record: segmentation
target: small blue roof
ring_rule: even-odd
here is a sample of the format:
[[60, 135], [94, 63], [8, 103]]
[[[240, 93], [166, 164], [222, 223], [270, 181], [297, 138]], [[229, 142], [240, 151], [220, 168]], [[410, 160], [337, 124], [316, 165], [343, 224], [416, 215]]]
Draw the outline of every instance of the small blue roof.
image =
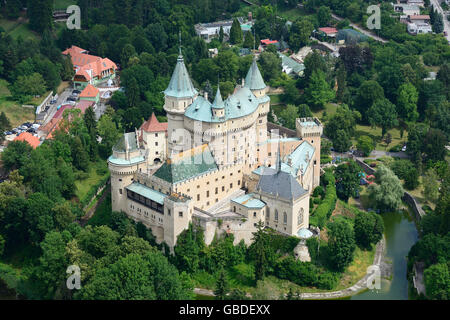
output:
[[313, 235], [313, 233], [309, 230], [305, 228], [303, 228], [299, 230], [297, 234], [298, 236], [299, 237], [305, 239], [311, 238]]
[[167, 196], [167, 195], [160, 192], [152, 189], [148, 187], [137, 182], [133, 182], [132, 184], [125, 188], [140, 195], [144, 197], [162, 205], [164, 204], [164, 200]]
[[247, 208], [257, 209], [261, 209], [265, 207], [266, 205], [264, 202], [258, 199], [254, 198], [255, 195], [251, 193], [252, 194], [246, 194], [237, 198], [230, 200], [236, 203], [240, 204]]
[[221, 94], [220, 89], [219, 85], [216, 94], [215, 99], [212, 105], [212, 108], [217, 109], [223, 109], [225, 105], [224, 104]]
[[[307, 169], [311, 159], [313, 158], [315, 152], [315, 148], [307, 141], [305, 141], [297, 147], [288, 157], [288, 159], [291, 159], [292, 167], [293, 170], [294, 168], [295, 174], [303, 165], [303, 174], [305, 173]], [[309, 161], [306, 160], [306, 159], [308, 155]], [[282, 169], [284, 172], [283, 168], [282, 166]]]
[[254, 59], [245, 79], [245, 87], [249, 88], [251, 90], [260, 90], [266, 88], [266, 86], [260, 72], [255, 59]]
[[164, 92], [164, 94], [171, 97], [182, 98], [194, 97], [198, 92], [194, 87], [191, 80], [184, 63], [183, 55], [180, 55], [177, 60], [177, 63], [168, 87]]

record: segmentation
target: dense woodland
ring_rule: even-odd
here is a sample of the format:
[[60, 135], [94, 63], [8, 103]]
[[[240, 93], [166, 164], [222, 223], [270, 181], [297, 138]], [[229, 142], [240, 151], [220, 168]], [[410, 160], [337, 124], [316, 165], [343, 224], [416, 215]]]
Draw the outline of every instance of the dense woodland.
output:
[[[290, 27], [284, 14], [296, 7], [299, 1], [257, 1], [262, 7], [247, 7], [237, 0], [162, 0], [78, 1], [82, 14], [82, 31], [59, 28], [52, 21], [53, 0], [0, 2], [0, 13], [6, 19], [16, 19], [24, 14], [22, 8], [27, 6], [26, 17], [32, 30], [39, 36], [34, 39], [13, 38], [0, 28], [0, 78], [7, 81], [14, 101], [25, 103], [32, 97], [54, 89], [74, 76], [71, 61], [62, 57], [61, 52], [73, 44], [121, 64], [120, 79], [125, 91], [114, 93], [107, 111], [97, 123], [92, 108], [83, 116], [76, 112], [66, 113], [64, 124], [56, 135], [35, 150], [23, 142], [11, 142], [0, 158], [9, 179], [0, 185], [0, 279], [15, 279], [9, 283], [22, 297], [35, 299], [191, 299], [193, 287], [200, 284], [215, 288], [218, 298], [245, 299], [245, 287], [256, 287], [256, 297], [265, 298], [264, 278], [269, 277], [288, 280], [299, 285], [329, 290], [336, 287], [345, 269], [351, 264], [356, 250], [371, 251], [384, 232], [380, 214], [363, 212], [351, 207], [352, 217], [331, 217], [337, 202], [345, 203], [359, 192], [358, 166], [351, 161], [324, 175], [311, 200], [311, 224], [327, 231], [328, 241], [307, 240], [313, 262], [305, 263], [295, 261], [292, 252], [299, 239], [282, 237], [260, 227], [250, 248], [241, 243], [234, 247], [232, 236], [217, 237], [209, 247], [204, 244], [201, 230], [192, 226], [181, 235], [173, 257], [164, 245], [157, 245], [150, 231], [128, 219], [124, 214], [112, 212], [107, 199], [85, 228], [79, 222], [87, 202], [76, 196], [76, 182], [87, 178], [94, 169], [100, 176], [107, 173], [105, 160], [122, 132], [136, 129], [154, 112], [164, 121], [163, 94], [177, 59], [181, 32], [181, 49], [195, 86], [213, 96], [219, 82], [224, 99], [247, 73], [253, 56], [239, 56], [239, 47], [251, 48], [263, 38], [285, 40], [293, 51], [315, 43], [309, 39], [315, 28], [332, 25], [344, 29], [351, 22], [365, 24], [367, 6], [374, 1], [350, 0], [305, 0], [302, 15], [294, 18]], [[405, 25], [392, 18], [393, 10], [387, 0], [382, 5], [382, 27], [377, 34], [391, 41], [385, 44], [370, 40], [340, 48], [338, 59], [315, 51], [306, 58], [304, 76], [294, 80], [281, 72], [281, 61], [274, 46], [267, 48], [257, 61], [267, 85], [284, 89], [280, 101], [287, 106], [277, 114], [278, 123], [295, 129], [294, 119], [321, 112], [325, 128], [322, 152], [324, 159], [329, 157], [330, 149], [347, 152], [357, 139], [357, 148], [368, 155], [379, 142], [369, 134], [357, 134], [357, 126], [377, 127], [382, 130], [381, 139], [389, 145], [390, 130], [396, 128], [406, 137], [409, 160], [395, 159], [377, 170], [375, 187], [370, 188], [370, 196], [379, 212], [395, 211], [400, 207], [403, 191], [416, 189], [421, 178], [426, 195], [435, 206], [419, 226], [422, 237], [409, 254], [409, 272], [414, 261], [425, 261], [428, 298], [447, 299], [450, 291], [449, 260], [449, 172], [446, 145], [450, 137], [450, 47], [441, 35], [407, 35]], [[245, 34], [234, 25], [228, 42], [221, 36], [208, 44], [195, 35], [194, 24], [246, 16], [251, 10], [256, 21], [253, 32]], [[74, 293], [65, 288], [66, 268], [72, 264], [81, 266], [83, 289]], [[0, 114], [1, 133], [11, 125], [5, 115]], [[210, 59], [207, 48], [219, 48], [218, 56]], [[437, 80], [426, 80], [430, 71], [437, 71]], [[124, 285], [116, 276], [124, 273], [129, 274]], [[332, 12], [346, 19], [339, 22], [332, 20]], [[435, 16], [434, 30], [438, 33], [440, 17]], [[336, 112], [326, 114], [330, 103], [335, 106]], [[400, 145], [393, 145], [391, 151], [399, 151]]]

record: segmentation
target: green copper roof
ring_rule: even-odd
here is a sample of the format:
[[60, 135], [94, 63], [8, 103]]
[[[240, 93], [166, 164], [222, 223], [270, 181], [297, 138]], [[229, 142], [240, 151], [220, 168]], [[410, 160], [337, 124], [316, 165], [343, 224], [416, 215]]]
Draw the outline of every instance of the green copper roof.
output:
[[145, 158], [141, 156], [133, 158], [132, 158], [129, 160], [128, 160], [121, 158], [117, 158], [113, 156], [110, 156], [107, 161], [115, 165], [121, 165], [125, 166], [134, 165], [145, 161]]
[[154, 201], [162, 205], [164, 204], [164, 200], [167, 196], [167, 195], [152, 189], [146, 186], [136, 182], [133, 182], [132, 184], [125, 188], [140, 195], [146, 198]]
[[165, 95], [178, 98], [194, 97], [198, 92], [194, 87], [185, 66], [183, 58], [181, 54], [178, 58], [177, 63], [168, 87], [164, 92]]
[[266, 86], [261, 75], [260, 71], [258, 67], [255, 59], [254, 59], [251, 66], [245, 79], [245, 87], [249, 88], [251, 90], [260, 90], [266, 88]]
[[193, 103], [185, 110], [185, 116], [194, 120], [206, 122], [221, 122], [246, 116], [255, 112], [260, 104], [270, 101], [270, 97], [266, 96], [256, 98], [249, 88], [245, 87], [239, 89], [236, 93], [224, 101], [225, 116], [221, 118], [215, 117], [212, 111], [213, 105], [201, 96], [197, 97]]
[[198, 176], [218, 169], [214, 159], [208, 147], [203, 150], [204, 151], [189, 157], [188, 156], [182, 159], [175, 162], [166, 161], [153, 175], [168, 182], [173, 184], [188, 180]]
[[240, 204], [247, 208], [257, 209], [261, 209], [265, 207], [266, 205], [264, 202], [256, 198], [254, 194], [246, 194], [244, 195], [239, 197], [231, 200], [232, 201]]
[[224, 107], [224, 103], [221, 95], [220, 88], [219, 86], [216, 93], [216, 95], [215, 99], [212, 105], [212, 108], [219, 109], [225, 108]]

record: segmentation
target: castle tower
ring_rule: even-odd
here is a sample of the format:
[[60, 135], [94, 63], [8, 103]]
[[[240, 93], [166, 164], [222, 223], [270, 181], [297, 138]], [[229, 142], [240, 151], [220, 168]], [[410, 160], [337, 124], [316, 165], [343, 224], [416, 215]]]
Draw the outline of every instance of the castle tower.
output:
[[189, 197], [184, 196], [177, 194], [173, 194], [164, 199], [164, 235], [164, 240], [172, 250], [175, 245], [178, 236], [183, 230], [187, 229], [192, 219], [194, 204]]
[[256, 58], [254, 58], [251, 66], [249, 70], [245, 79], [245, 83], [244, 86], [250, 89], [257, 98], [264, 96], [267, 92], [267, 87], [265, 84], [259, 69], [257, 65]]
[[[183, 150], [183, 146], [188, 142], [184, 136], [180, 135], [181, 129], [184, 129], [184, 114], [187, 107], [192, 104], [199, 94], [194, 87], [187, 71], [180, 47], [180, 51], [174, 71], [168, 87], [164, 92], [165, 96], [165, 100], [164, 109], [167, 113], [168, 121], [168, 156], [170, 157], [173, 153], [177, 153]], [[177, 134], [175, 133], [179, 130]]]
[[321, 147], [321, 137], [323, 133], [323, 126], [318, 118], [300, 118], [296, 120], [296, 126], [297, 136], [302, 139], [308, 141], [315, 149], [314, 158], [311, 160], [314, 167], [313, 176], [313, 189], [320, 185], [320, 169]]
[[220, 89], [219, 85], [218, 87], [214, 101], [212, 105], [213, 112], [214, 116], [220, 118], [225, 116], [225, 105], [222, 98], [220, 90]]

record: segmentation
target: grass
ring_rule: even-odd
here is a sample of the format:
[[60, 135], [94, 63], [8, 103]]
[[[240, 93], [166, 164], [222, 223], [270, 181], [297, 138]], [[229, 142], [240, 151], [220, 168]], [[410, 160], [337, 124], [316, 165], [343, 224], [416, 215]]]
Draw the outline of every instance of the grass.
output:
[[24, 108], [20, 106], [17, 102], [13, 100], [7, 86], [8, 86], [8, 81], [0, 79], [0, 112], [4, 112], [9, 120], [12, 126], [15, 127], [22, 124], [27, 121], [34, 122], [35, 118], [35, 110], [31, 108]]
[[401, 143], [406, 143], [408, 135], [406, 131], [404, 133], [403, 138], [401, 138], [399, 129], [395, 128], [388, 131], [392, 137], [392, 142], [388, 145], [383, 141], [381, 141], [381, 136], [382, 130], [381, 128], [361, 125], [356, 126], [355, 136], [353, 140], [353, 144], [356, 145], [359, 137], [365, 135], [370, 137], [377, 142], [375, 150], [384, 151], [388, 151], [392, 147]]
[[77, 1], [75, 0], [54, 0], [54, 9], [57, 10], [63, 10], [67, 9], [70, 5], [76, 5], [77, 3]]
[[281, 9], [279, 9], [278, 14], [282, 17], [286, 18], [287, 20], [294, 21], [301, 17], [307, 16], [308, 14], [303, 10], [299, 8], [295, 8], [287, 10], [283, 8]]
[[319, 118], [321, 121], [323, 118], [325, 111], [328, 116], [335, 114], [337, 109], [337, 105], [333, 103], [327, 103], [324, 109], [316, 111], [313, 111], [313, 116]]
[[106, 175], [99, 175], [97, 171], [98, 167], [104, 165], [104, 163], [100, 162], [96, 163], [92, 163], [89, 169], [87, 178], [82, 180], [76, 180], [75, 184], [77, 188], [76, 195], [80, 201], [84, 201], [83, 200], [86, 196], [92, 187], [98, 184], [105, 176]]
[[38, 39], [39, 35], [31, 30], [29, 27], [28, 21], [25, 17], [21, 17], [15, 20], [0, 19], [0, 26], [5, 30], [7, 35], [9, 35], [16, 40], [19, 36], [24, 40], [31, 39]]

